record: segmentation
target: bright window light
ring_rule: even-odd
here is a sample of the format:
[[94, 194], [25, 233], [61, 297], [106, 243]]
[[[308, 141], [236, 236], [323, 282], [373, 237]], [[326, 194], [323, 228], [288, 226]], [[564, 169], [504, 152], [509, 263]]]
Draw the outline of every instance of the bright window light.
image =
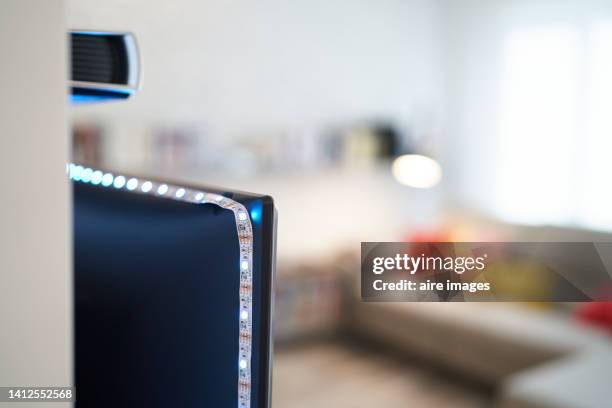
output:
[[612, 150], [612, 21], [596, 22], [591, 26], [587, 36], [588, 48], [586, 54], [587, 64], [586, 99], [584, 107], [586, 127], [584, 137], [579, 139], [580, 148], [576, 149], [578, 170], [578, 176], [581, 182], [580, 200], [578, 206], [580, 223], [592, 228], [612, 230], [612, 190], [610, 186], [610, 178], [612, 174], [612, 161], [610, 157]]
[[577, 124], [578, 39], [576, 30], [566, 27], [553, 27], [538, 29], [522, 29], [511, 32], [507, 39], [504, 55], [501, 109], [495, 169], [496, 174], [494, 211], [500, 216], [510, 221], [525, 223], [555, 223], [567, 221], [574, 207], [572, 190], [573, 176], [571, 165], [575, 153], [574, 134]]
[[596, 229], [612, 230], [612, 191], [609, 187], [612, 162], [609, 157], [612, 148], [612, 21], [593, 21], [510, 30], [505, 41], [496, 158], [494, 166], [495, 178], [493, 211], [500, 217], [512, 222], [535, 224], [574, 224]]

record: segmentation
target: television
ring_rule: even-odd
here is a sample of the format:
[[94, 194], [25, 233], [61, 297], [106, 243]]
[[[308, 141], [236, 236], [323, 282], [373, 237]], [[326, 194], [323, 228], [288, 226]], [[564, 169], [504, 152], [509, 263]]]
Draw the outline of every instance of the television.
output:
[[275, 235], [276, 213], [272, 199], [268, 196], [129, 176], [70, 163], [68, 171], [73, 184], [74, 244], [74, 330], [76, 407], [218, 407], [263, 408], [270, 406], [272, 340], [271, 333], [275, 255]]

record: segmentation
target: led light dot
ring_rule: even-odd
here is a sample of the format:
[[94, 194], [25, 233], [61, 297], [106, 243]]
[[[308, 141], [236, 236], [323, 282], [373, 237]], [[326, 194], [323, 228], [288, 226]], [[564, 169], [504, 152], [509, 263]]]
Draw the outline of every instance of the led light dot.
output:
[[81, 181], [88, 183], [91, 181], [92, 173], [93, 175], [93, 171], [91, 168], [88, 168], [84, 169], [81, 175]]
[[72, 178], [77, 181], [80, 181], [83, 171], [83, 167], [79, 165], [80, 166], [75, 166], [74, 169], [73, 177]]
[[125, 186], [126, 180], [124, 176], [117, 176], [114, 180], [113, 186], [118, 189], [123, 188], [121, 187]]
[[181, 188], [180, 188], [175, 192], [175, 196], [178, 198], [180, 198], [184, 196], [185, 194], [185, 189]]
[[242, 211], [240, 212], [239, 212], [238, 216], [239, 220], [244, 221], [248, 219], [246, 218], [248, 218], [246, 213]]
[[244, 310], [242, 312], [241, 310], [240, 316], [241, 320], [246, 320], [248, 317], [248, 312]]
[[247, 363], [246, 360], [242, 359], [241, 361], [240, 359], [239, 366], [241, 369], [245, 369], [247, 367]]
[[131, 178], [127, 183], [127, 189], [132, 191], [136, 189], [138, 184], [138, 180], [135, 178]]
[[97, 170], [93, 172], [91, 178], [91, 183], [95, 185], [97, 185], [101, 183], [103, 177], [103, 173], [101, 171]]
[[242, 260], [240, 265], [241, 269], [242, 270], [244, 271], [248, 269], [248, 261], [244, 260]]
[[218, 202], [222, 201], [224, 197], [222, 195], [218, 195], [215, 197], [215, 201]]
[[111, 173], [106, 173], [102, 178], [102, 183], [101, 181], [102, 186], [106, 187], [110, 186], [113, 182], [114, 177], [113, 176]]
[[144, 192], [149, 192], [152, 188], [152, 183], [148, 181], [147, 181], [142, 184], [141, 189]]
[[163, 184], [158, 187], [157, 192], [159, 195], [163, 195], [167, 193], [168, 189], [168, 186], [165, 184]]
[[197, 201], [201, 201], [204, 197], [204, 194], [200, 192], [196, 194], [195, 198]]

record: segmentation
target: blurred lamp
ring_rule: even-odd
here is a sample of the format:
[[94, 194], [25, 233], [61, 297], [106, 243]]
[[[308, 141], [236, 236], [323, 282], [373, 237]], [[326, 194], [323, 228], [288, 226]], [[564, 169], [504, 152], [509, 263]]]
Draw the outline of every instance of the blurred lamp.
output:
[[392, 173], [394, 177], [400, 184], [416, 188], [431, 188], [438, 184], [442, 176], [442, 169], [438, 162], [426, 156], [415, 154], [408, 154], [397, 157], [392, 164]]

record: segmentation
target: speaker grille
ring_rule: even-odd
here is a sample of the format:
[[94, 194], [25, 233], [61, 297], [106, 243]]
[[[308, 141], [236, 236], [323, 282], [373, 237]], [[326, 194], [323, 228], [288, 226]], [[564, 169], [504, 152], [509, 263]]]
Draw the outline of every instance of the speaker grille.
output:
[[72, 66], [72, 81], [78, 81], [93, 82], [113, 84], [127, 84], [128, 68], [127, 54], [124, 42], [122, 36], [116, 35], [72, 34], [71, 39], [72, 56], [71, 60]]

